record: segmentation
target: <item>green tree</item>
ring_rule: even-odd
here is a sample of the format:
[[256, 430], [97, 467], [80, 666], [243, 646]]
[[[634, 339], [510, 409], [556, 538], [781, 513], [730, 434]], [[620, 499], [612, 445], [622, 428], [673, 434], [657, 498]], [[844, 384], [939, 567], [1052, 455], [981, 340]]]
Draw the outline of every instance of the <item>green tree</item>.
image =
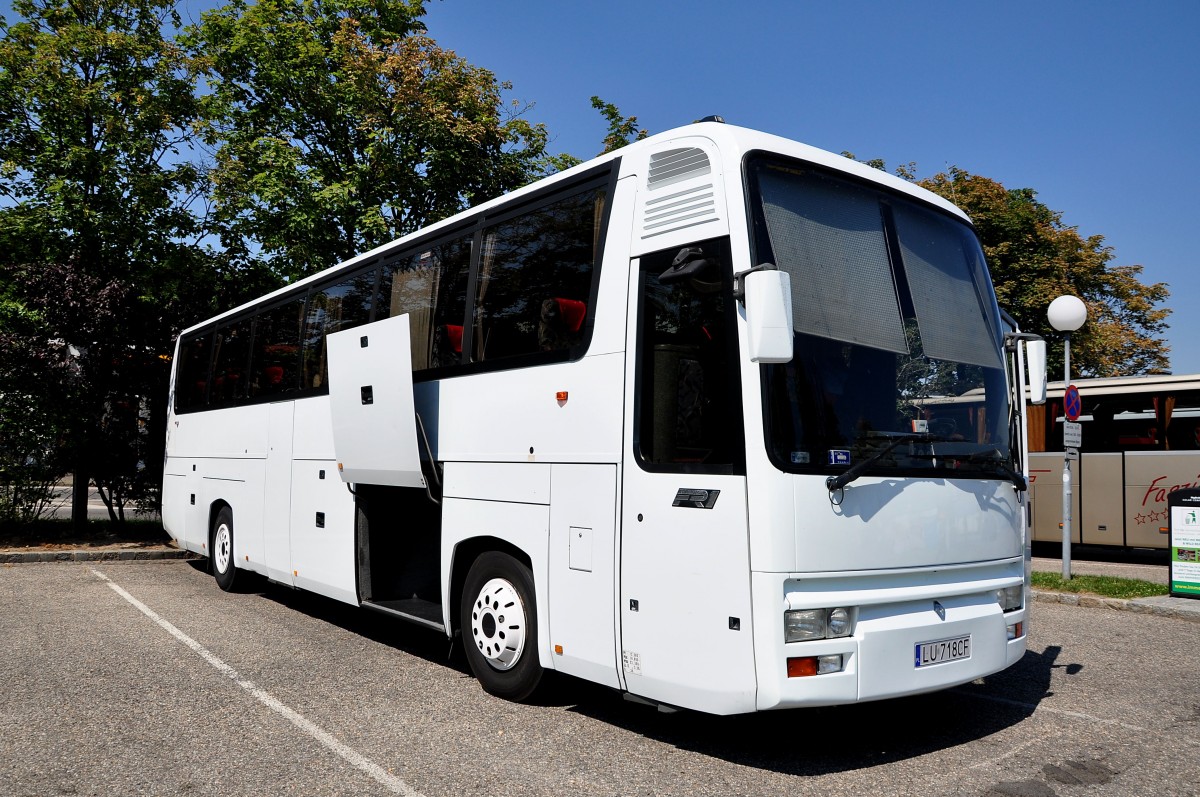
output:
[[[0, 295], [7, 309], [0, 319], [0, 393], [8, 399], [0, 423], [1, 447], [20, 436], [22, 428], [49, 429], [44, 438], [76, 472], [76, 521], [82, 523], [89, 474], [101, 491], [115, 520], [123, 517], [123, 506], [157, 486], [161, 460], [148, 436], [161, 437], [172, 326], [188, 287], [207, 283], [207, 262], [194, 241], [202, 232], [192, 206], [202, 181], [199, 171], [184, 157], [196, 111], [189, 58], [164, 32], [180, 25], [171, 0], [14, 0], [15, 23], [0, 22]], [[35, 380], [22, 364], [40, 359], [51, 367]]]
[[[634, 141], [639, 141], [648, 137], [649, 132], [639, 127], [636, 116], [624, 117], [615, 105], [606, 102], [597, 96], [592, 96], [590, 101], [593, 108], [599, 111], [607, 124], [607, 130], [602, 142], [602, 150], [597, 155], [603, 155], [621, 148]], [[562, 171], [582, 163], [585, 160], [568, 153], [558, 154], [544, 158], [544, 172], [551, 173]]]
[[[1142, 265], [1112, 265], [1114, 254], [1101, 235], [1081, 236], [1077, 228], [1063, 224], [1062, 214], [1038, 201], [1034, 189], [1008, 189], [993, 180], [955, 168], [917, 182], [959, 206], [972, 218], [984, 248], [1000, 305], [1013, 315], [1024, 330], [1037, 333], [1054, 342], [1063, 336], [1050, 327], [1045, 314], [1050, 301], [1066, 292], [1078, 296], [1088, 306], [1089, 318], [1083, 328], [1072, 334], [1072, 371], [1094, 377], [1162, 373], [1169, 369], [1169, 349], [1162, 337], [1170, 311], [1160, 306], [1170, 295], [1165, 283], [1141, 283]], [[1049, 346], [1051, 379], [1062, 373], [1062, 345]]]
[[607, 154], [636, 141], [644, 140], [649, 135], [648, 131], [640, 128], [636, 116], [624, 117], [615, 105], [604, 101], [599, 96], [591, 96], [592, 107], [600, 112], [608, 124], [608, 128], [603, 143], [603, 149], [600, 154]]
[[260, 252], [280, 277], [293, 278], [314, 272], [524, 184], [544, 169], [546, 130], [521, 118], [521, 109], [501, 101], [507, 85], [436, 44], [424, 31], [424, 0], [237, 0], [206, 13], [187, 39], [205, 69], [209, 92], [204, 96], [207, 142], [215, 151], [212, 194], [227, 250], [249, 256]]

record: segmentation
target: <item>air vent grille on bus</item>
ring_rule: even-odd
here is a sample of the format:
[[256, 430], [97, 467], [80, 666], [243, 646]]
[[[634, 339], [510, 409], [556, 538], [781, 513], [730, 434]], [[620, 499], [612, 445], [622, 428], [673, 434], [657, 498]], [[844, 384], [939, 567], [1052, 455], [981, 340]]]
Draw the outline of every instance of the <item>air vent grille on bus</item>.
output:
[[[684, 147], [651, 154], [647, 179], [647, 191], [643, 195], [641, 211], [642, 224], [641, 237], [645, 239], [718, 220], [717, 197], [720, 176], [714, 174], [708, 154], [698, 147]], [[675, 185], [675, 189], [664, 193], [657, 189]]]
[[648, 237], [684, 227], [703, 223], [717, 217], [713, 186], [711, 182], [689, 189], [646, 201], [643, 208], [643, 238]]
[[651, 155], [648, 182], [648, 188], [652, 190], [691, 178], [709, 174], [711, 170], [709, 159], [706, 153], [701, 149], [692, 147], [670, 150]]

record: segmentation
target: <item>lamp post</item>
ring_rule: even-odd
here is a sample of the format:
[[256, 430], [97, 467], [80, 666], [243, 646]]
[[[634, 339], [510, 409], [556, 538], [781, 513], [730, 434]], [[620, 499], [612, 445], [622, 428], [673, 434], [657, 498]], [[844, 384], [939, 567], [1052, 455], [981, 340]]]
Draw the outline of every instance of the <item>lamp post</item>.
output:
[[[1064, 394], [1071, 381], [1070, 370], [1070, 333], [1080, 328], [1087, 320], [1087, 307], [1077, 296], [1063, 295], [1053, 300], [1048, 307], [1047, 315], [1052, 328], [1064, 333]], [[1071, 463], [1070, 452], [1064, 444], [1063, 499], [1062, 576], [1065, 581], [1071, 579], [1071, 511], [1072, 507], [1071, 474]]]

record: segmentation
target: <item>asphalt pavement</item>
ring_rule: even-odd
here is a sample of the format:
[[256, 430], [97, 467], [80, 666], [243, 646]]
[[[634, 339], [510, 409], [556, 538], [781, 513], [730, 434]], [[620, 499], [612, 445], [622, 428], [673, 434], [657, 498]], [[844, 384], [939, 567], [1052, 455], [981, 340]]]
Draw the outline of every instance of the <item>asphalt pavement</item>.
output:
[[530, 797], [640, 795], [660, 797], [858, 797], [862, 795], [994, 797], [1197, 797], [1195, 750], [1200, 738], [1200, 704], [1192, 687], [1200, 644], [1194, 625], [1166, 618], [1051, 604], [1036, 606], [1025, 657], [1001, 673], [949, 690], [875, 703], [734, 717], [659, 713], [594, 684], [547, 676], [547, 691], [530, 704], [510, 704], [485, 694], [471, 676], [460, 650], [451, 656], [442, 635], [313, 595], [264, 584], [239, 594], [220, 591], [199, 562], [11, 565], [0, 567], [0, 679], [9, 687], [0, 691], [0, 795], [221, 795]]

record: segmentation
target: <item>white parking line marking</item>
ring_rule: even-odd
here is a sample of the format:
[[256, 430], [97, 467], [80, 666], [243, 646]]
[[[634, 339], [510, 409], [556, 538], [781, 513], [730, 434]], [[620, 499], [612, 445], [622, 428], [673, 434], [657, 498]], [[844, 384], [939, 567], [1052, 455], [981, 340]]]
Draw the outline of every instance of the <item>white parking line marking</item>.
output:
[[1044, 742], [1044, 736], [1038, 735], [1022, 743], [1002, 754], [993, 758], [981, 761], [970, 766], [969, 768], [973, 769], [999, 765], [1000, 763], [1034, 745]]
[[420, 793], [360, 753], [341, 742], [306, 718], [251, 682], [242, 678], [237, 671], [148, 607], [102, 573], [89, 567], [91, 572], [137, 609], [268, 708], [285, 718], [308, 735], [395, 794], [411, 797], [421, 797]]
[[979, 694], [959, 688], [949, 690], [957, 694], [983, 700], [987, 700], [1017, 707], [1038, 713], [1045, 712], [1101, 724], [1112, 725], [1140, 733], [1148, 732], [1147, 728], [1115, 720], [1097, 717], [1084, 713], [1050, 707], [1043, 704], [1033, 704], [991, 695]]

